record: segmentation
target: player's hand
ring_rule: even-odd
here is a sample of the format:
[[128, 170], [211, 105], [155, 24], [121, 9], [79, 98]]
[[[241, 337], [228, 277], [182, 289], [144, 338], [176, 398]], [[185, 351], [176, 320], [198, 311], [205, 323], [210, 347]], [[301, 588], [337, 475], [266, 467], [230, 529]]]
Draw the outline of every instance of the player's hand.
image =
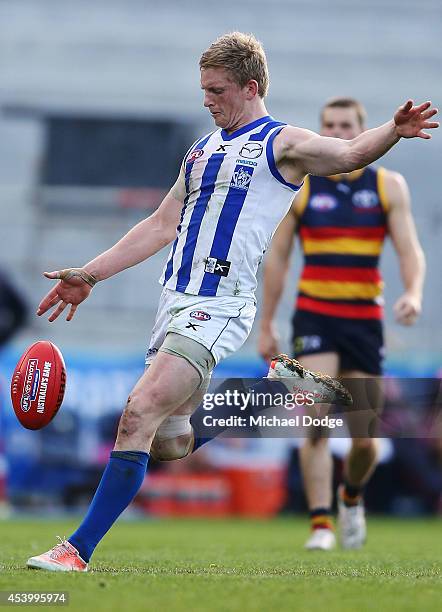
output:
[[397, 301], [393, 308], [396, 319], [400, 324], [409, 326], [414, 324], [421, 312], [421, 299], [411, 294], [405, 293]]
[[398, 109], [394, 116], [394, 120], [398, 136], [405, 138], [410, 138], [417, 137], [425, 139], [430, 139], [432, 135], [422, 131], [425, 129], [433, 129], [439, 127], [439, 123], [428, 120], [439, 112], [437, 108], [431, 108], [432, 104], [430, 101], [423, 103], [418, 106], [414, 106], [412, 100], [409, 100]]
[[272, 325], [261, 328], [258, 340], [258, 351], [261, 356], [269, 363], [273, 357], [279, 354], [279, 337], [277, 332], [274, 326]]
[[79, 304], [87, 298], [92, 290], [93, 285], [96, 281], [93, 277], [81, 268], [71, 268], [68, 269], [50, 272], [45, 272], [44, 276], [50, 279], [61, 279], [54, 288], [50, 290], [40, 303], [37, 310], [37, 315], [41, 316], [51, 308], [57, 306], [48, 319], [52, 323], [64, 310], [68, 304], [72, 305], [66, 318], [67, 322], [72, 319]]

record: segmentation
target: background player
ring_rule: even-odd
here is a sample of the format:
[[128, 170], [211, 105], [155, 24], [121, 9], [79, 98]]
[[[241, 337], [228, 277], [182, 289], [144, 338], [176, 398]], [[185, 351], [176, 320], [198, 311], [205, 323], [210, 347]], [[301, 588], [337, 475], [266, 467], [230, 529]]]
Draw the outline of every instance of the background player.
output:
[[155, 213], [134, 227], [118, 243], [83, 267], [47, 273], [48, 278], [61, 279], [42, 301], [38, 310], [39, 316], [54, 307], [49, 320], [54, 321], [70, 303], [68, 320], [72, 319], [79, 304], [88, 297], [94, 284], [143, 261], [175, 239], [162, 278], [164, 288], [152, 338], [159, 343], [158, 351], [149, 353], [151, 364], [134, 387], [121, 418], [115, 447], [85, 519], [75, 533], [46, 553], [29, 559], [28, 566], [56, 571], [86, 571], [88, 561], [98, 543], [137, 493], [145, 477], [151, 443], [157, 430], [170, 415], [188, 418], [169, 424], [177, 436], [188, 431], [190, 414], [199, 402], [202, 382], [217, 362], [237, 350], [249, 334], [255, 312], [256, 270], [276, 227], [288, 211], [293, 197], [307, 173], [326, 174], [352, 170], [372, 162], [387, 151], [403, 137], [431, 137], [423, 130], [439, 126], [429, 119], [438, 111], [428, 102], [414, 107], [411, 99], [398, 109], [392, 120], [349, 141], [322, 137], [309, 131], [276, 122], [268, 115], [264, 102], [268, 87], [268, 71], [263, 49], [253, 36], [235, 33], [220, 37], [203, 55], [200, 62], [204, 102], [219, 129], [195, 142], [186, 156], [178, 179]]
[[[379, 260], [385, 236], [389, 233], [398, 257], [404, 292], [393, 307], [398, 323], [412, 325], [420, 314], [425, 267], [424, 256], [418, 240], [410, 208], [410, 198], [406, 182], [399, 173], [369, 166], [351, 173], [326, 177], [309, 176], [287, 216], [278, 228], [265, 263], [263, 312], [259, 342], [260, 353], [267, 359], [279, 352], [277, 334], [272, 322], [281, 295], [296, 230], [299, 234], [304, 254], [304, 265], [299, 281], [295, 315], [293, 319], [294, 353], [304, 366], [335, 376], [362, 378], [381, 374], [384, 343], [383, 334], [382, 280], [379, 270]], [[312, 437], [303, 444], [300, 455], [313, 532], [307, 543], [306, 548], [330, 549], [336, 544], [331, 517], [332, 495], [332, 461], [326, 437]], [[339, 490], [339, 513], [342, 545], [349, 548], [360, 547], [365, 539], [365, 522], [362, 499], [363, 488], [375, 468], [376, 460], [376, 439], [354, 438], [344, 466], [344, 484]], [[355, 138], [365, 130], [366, 112], [359, 101], [342, 97], [327, 102], [321, 112], [321, 135], [342, 139]]]

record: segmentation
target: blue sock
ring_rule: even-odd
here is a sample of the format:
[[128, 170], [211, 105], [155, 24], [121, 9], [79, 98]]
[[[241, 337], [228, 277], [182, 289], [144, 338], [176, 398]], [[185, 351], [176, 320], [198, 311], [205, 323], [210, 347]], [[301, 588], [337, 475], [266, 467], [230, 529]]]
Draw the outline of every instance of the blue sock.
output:
[[[194, 446], [192, 452], [194, 452], [203, 445], [218, 436], [230, 427], [224, 426], [210, 427], [210, 429], [203, 424], [203, 417], [210, 413], [215, 419], [226, 418], [235, 414], [240, 414], [245, 417], [270, 408], [269, 404], [260, 406], [249, 401], [244, 410], [239, 413], [239, 409], [228, 403], [226, 398], [226, 404], [216, 405], [209, 413], [201, 403], [192, 416], [190, 420], [194, 433]], [[249, 386], [245, 386], [242, 379], [227, 379], [213, 392], [217, 394], [225, 394], [225, 391], [243, 393], [252, 392], [252, 394], [256, 394], [260, 393], [269, 394], [277, 393], [282, 394], [286, 394], [287, 390], [282, 382], [275, 380], [269, 380], [265, 378], [253, 385]]]
[[67, 540], [78, 550], [81, 557], [84, 561], [88, 562], [96, 546], [120, 515], [132, 501], [142, 484], [145, 476], [149, 458], [149, 454], [141, 451], [112, 451], [99, 485], [86, 515], [80, 526]]

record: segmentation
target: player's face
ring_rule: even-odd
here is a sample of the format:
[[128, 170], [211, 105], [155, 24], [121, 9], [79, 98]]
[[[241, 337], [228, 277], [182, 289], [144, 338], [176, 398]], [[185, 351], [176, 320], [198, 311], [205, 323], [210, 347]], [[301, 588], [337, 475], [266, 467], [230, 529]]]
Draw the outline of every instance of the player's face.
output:
[[325, 108], [322, 114], [321, 131], [321, 135], [330, 137], [334, 137], [348, 140], [354, 138], [363, 132], [363, 129], [361, 125], [355, 108]]
[[206, 68], [201, 70], [201, 87], [204, 92], [204, 105], [210, 112], [217, 126], [226, 129], [235, 129], [241, 125], [247, 93], [247, 87], [243, 88], [233, 81], [228, 71], [221, 69]]

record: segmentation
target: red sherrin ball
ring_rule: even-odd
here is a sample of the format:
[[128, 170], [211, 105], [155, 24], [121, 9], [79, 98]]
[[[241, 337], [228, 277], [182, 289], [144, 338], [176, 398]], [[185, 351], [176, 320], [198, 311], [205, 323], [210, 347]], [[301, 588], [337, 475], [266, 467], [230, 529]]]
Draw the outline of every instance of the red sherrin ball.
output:
[[36, 430], [45, 427], [54, 417], [57, 413], [63, 400], [66, 382], [66, 371], [63, 357], [59, 349], [49, 341], [38, 341], [29, 347], [21, 357], [14, 371], [11, 382], [11, 398], [15, 413], [21, 424], [27, 429]]

